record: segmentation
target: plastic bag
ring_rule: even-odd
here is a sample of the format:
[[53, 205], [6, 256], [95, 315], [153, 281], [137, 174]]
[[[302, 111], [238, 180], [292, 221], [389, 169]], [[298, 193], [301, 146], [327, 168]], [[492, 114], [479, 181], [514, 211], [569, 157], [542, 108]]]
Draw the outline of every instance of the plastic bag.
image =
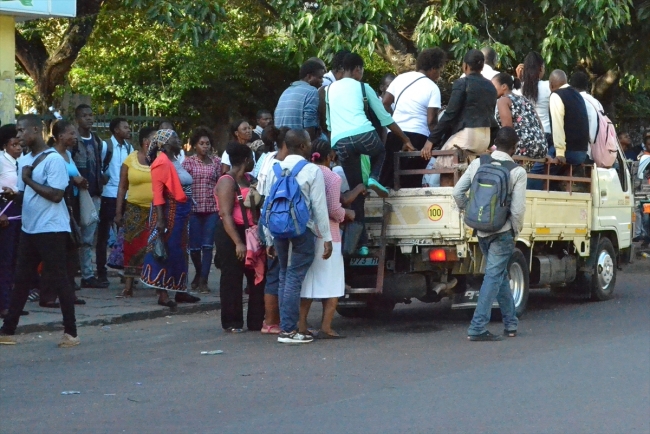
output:
[[367, 186], [370, 173], [371, 169], [370, 158], [368, 155], [363, 154], [360, 156], [361, 162], [361, 168], [362, 174], [363, 184]]
[[152, 253], [155, 260], [159, 262], [165, 262], [168, 258], [168, 253], [167, 248], [163, 239], [162, 238], [162, 233], [155, 239]]
[[99, 222], [99, 217], [96, 209], [92, 199], [88, 191], [89, 190], [81, 189], [79, 191], [80, 215], [80, 220], [79, 222], [82, 227], [87, 227]]

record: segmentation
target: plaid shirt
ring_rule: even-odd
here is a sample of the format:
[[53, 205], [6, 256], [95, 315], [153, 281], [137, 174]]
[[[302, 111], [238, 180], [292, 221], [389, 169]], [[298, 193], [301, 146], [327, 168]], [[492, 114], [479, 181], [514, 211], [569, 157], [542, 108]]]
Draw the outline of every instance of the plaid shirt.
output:
[[196, 156], [190, 156], [183, 161], [182, 166], [189, 172], [193, 179], [192, 190], [192, 200], [193, 198], [192, 212], [197, 213], [216, 213], [217, 209], [214, 194], [214, 190], [217, 181], [221, 174], [221, 158], [214, 156], [210, 157], [214, 164], [205, 164]]

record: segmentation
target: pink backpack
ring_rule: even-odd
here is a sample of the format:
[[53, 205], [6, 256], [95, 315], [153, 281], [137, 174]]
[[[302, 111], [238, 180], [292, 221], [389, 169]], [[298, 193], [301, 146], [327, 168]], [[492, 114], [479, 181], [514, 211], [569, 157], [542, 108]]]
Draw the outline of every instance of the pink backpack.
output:
[[591, 147], [592, 158], [598, 167], [611, 168], [616, 160], [617, 156], [618, 140], [614, 125], [605, 113], [601, 111], [590, 102], [596, 111], [598, 120], [598, 126], [595, 140]]

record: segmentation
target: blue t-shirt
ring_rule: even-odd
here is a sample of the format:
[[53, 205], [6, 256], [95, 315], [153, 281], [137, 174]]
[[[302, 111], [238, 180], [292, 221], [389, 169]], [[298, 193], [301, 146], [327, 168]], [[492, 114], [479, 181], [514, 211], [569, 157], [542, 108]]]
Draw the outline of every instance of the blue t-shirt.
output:
[[[80, 173], [77, 168], [73, 160], [70, 152], [66, 150], [66, 153], [69, 159], [69, 162], [65, 162], [69, 178], [80, 176]], [[74, 196], [78, 196], [78, 188], [75, 186], [73, 186], [73, 192]]]
[[[70, 232], [70, 226], [69, 213], [64, 200], [57, 203], [51, 201], [39, 195], [30, 187], [26, 186], [22, 179], [22, 169], [26, 166], [31, 166], [39, 155], [34, 156], [30, 153], [18, 159], [18, 190], [24, 192], [22, 214], [22, 231], [28, 234], [59, 232]], [[69, 178], [64, 159], [54, 150], [46, 150], [47, 156], [32, 172], [33, 181], [46, 186], [61, 190], [65, 190], [69, 183]]]

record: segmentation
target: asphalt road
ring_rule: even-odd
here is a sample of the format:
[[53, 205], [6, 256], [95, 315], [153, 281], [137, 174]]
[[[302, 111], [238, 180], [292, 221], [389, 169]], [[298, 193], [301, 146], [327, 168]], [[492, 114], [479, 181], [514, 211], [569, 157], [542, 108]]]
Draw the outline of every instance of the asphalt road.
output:
[[[60, 334], [32, 334], [21, 337], [20, 345], [0, 347], [0, 433], [492, 433], [650, 433], [650, 274], [619, 274], [615, 299], [600, 303], [554, 297], [543, 292], [530, 294], [529, 310], [521, 322], [518, 337], [495, 343], [478, 343], [466, 341], [467, 319], [450, 313], [447, 305], [428, 305], [417, 302], [397, 308], [389, 322], [336, 318], [334, 327], [349, 338], [337, 341], [318, 341], [304, 346], [286, 346], [256, 332], [225, 336], [219, 326], [217, 313], [179, 316], [112, 326], [109, 330], [89, 326], [80, 329], [81, 346], [66, 350], [55, 348]], [[224, 354], [203, 356], [200, 351], [222, 349]], [[79, 395], [62, 396], [61, 391], [81, 391]], [[315, 309], [311, 322], [318, 323], [320, 309]], [[501, 332], [500, 323], [491, 323], [492, 332]]]

